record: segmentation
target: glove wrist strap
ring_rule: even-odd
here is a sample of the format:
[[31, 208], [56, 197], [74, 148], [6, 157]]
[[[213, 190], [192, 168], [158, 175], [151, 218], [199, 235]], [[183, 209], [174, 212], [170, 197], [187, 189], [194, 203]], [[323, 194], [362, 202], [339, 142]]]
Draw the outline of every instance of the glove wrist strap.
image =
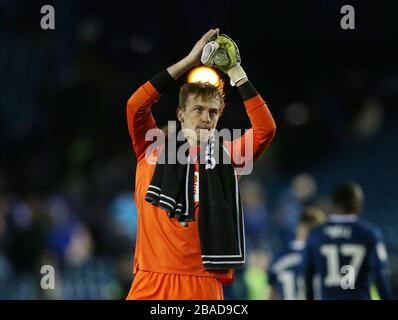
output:
[[245, 72], [241, 66], [239, 65], [241, 64], [238, 64], [236, 65], [227, 71], [227, 73], [230, 78], [230, 82], [231, 86], [235, 86], [237, 82], [238, 82], [243, 79], [247, 78], [247, 76]]

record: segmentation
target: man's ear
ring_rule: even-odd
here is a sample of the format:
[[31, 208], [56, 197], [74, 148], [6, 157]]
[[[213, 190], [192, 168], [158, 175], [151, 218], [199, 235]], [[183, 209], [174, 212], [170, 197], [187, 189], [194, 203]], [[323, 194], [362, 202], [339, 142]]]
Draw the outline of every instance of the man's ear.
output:
[[177, 118], [180, 122], [184, 122], [183, 113], [182, 109], [179, 107], [177, 107], [176, 112]]

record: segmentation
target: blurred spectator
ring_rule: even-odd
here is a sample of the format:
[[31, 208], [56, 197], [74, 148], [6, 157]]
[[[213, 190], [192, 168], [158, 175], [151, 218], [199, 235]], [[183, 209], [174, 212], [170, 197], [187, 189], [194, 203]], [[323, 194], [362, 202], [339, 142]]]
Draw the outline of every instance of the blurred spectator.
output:
[[6, 255], [12, 264], [15, 271], [19, 273], [38, 271], [40, 259], [43, 253], [45, 246], [45, 227], [44, 222], [41, 218], [41, 212], [34, 211], [30, 202], [19, 200], [10, 207], [10, 227], [9, 234], [6, 241], [6, 247], [5, 249]]
[[112, 216], [112, 222], [115, 229], [115, 232], [127, 237], [128, 237], [131, 242], [135, 241], [136, 237], [137, 227], [137, 211], [134, 200], [133, 196], [133, 192], [127, 190], [118, 194], [112, 201], [109, 207], [109, 210]]
[[264, 248], [267, 243], [267, 237], [271, 236], [266, 232], [269, 230], [270, 222], [269, 212], [266, 207], [266, 201], [265, 192], [261, 184], [248, 177], [242, 179], [240, 188], [245, 217], [246, 245], [248, 251], [258, 248]]
[[248, 265], [245, 271], [244, 277], [245, 283], [248, 289], [248, 299], [253, 300], [265, 300], [269, 299], [270, 289], [268, 285], [267, 272], [268, 267], [270, 258], [268, 252], [261, 250], [253, 250], [249, 255], [249, 260]]
[[275, 218], [280, 231], [282, 241], [284, 246], [287, 246], [295, 237], [295, 230], [299, 220], [300, 214], [303, 210], [303, 206], [309, 203], [313, 200], [317, 190], [316, 182], [313, 176], [304, 173], [294, 176], [292, 179], [289, 186], [280, 193], [275, 212]]
[[75, 230], [78, 226], [77, 220], [72, 213], [70, 208], [65, 199], [59, 196], [54, 196], [49, 199], [48, 204], [48, 211], [50, 219], [50, 227], [49, 232], [47, 238], [48, 245], [48, 249], [54, 253], [62, 262], [66, 254], [66, 252], [71, 243], [72, 242]]

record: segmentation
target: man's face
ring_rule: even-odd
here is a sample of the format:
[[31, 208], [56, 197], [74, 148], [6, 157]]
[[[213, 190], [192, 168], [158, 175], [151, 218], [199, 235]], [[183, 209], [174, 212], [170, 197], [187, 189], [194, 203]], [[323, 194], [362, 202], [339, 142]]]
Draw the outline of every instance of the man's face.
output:
[[180, 108], [177, 109], [177, 116], [183, 130], [184, 134], [190, 143], [206, 142], [213, 133], [221, 113], [220, 112], [220, 106], [221, 102], [218, 97], [213, 97], [206, 99], [199, 95], [189, 94], [186, 101], [184, 111]]

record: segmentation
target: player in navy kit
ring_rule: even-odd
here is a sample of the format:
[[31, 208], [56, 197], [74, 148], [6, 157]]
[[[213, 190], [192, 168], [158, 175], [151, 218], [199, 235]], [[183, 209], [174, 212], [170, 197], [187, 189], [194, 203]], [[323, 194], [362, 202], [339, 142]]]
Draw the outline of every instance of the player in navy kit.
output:
[[305, 286], [303, 277], [300, 275], [301, 269], [303, 251], [304, 249], [307, 236], [311, 229], [320, 224], [325, 222], [326, 218], [322, 210], [314, 207], [308, 207], [303, 211], [297, 228], [295, 241], [290, 243], [287, 250], [275, 256], [272, 261], [268, 273], [269, 283], [271, 287], [271, 299], [292, 300], [301, 300], [305, 299]]
[[358, 184], [350, 182], [344, 182], [337, 185], [334, 190], [332, 196], [336, 214], [330, 215], [327, 223], [314, 229], [309, 235], [304, 256], [303, 269], [306, 285], [306, 295], [308, 299], [337, 300], [371, 300], [370, 287], [372, 283], [376, 285], [379, 295], [383, 299], [391, 299], [391, 291], [388, 274], [387, 261], [387, 253], [383, 242], [382, 235], [378, 228], [359, 218], [358, 214], [361, 210], [364, 198], [362, 189]]

